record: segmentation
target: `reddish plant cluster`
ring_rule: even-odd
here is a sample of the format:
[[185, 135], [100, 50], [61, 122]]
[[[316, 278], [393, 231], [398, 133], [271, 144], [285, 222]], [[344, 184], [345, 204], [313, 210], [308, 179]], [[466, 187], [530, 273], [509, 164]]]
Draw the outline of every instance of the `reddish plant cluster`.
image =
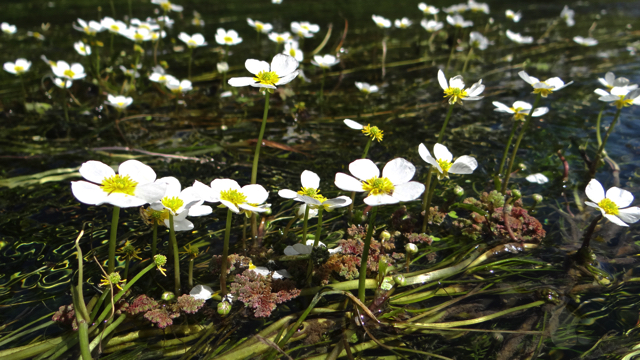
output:
[[409, 242], [414, 243], [422, 244], [431, 245], [433, 241], [433, 237], [429, 235], [422, 233], [423, 234], [413, 233], [407, 233], [403, 234]]
[[164, 328], [173, 324], [173, 320], [181, 315], [181, 312], [191, 314], [195, 313], [204, 306], [205, 301], [201, 299], [196, 299], [189, 295], [185, 294], [177, 298], [175, 303], [168, 303], [159, 302], [145, 295], [138, 296], [125, 310], [128, 314], [133, 315], [144, 313], [143, 317], [149, 321], [155, 324], [160, 328]]
[[[243, 270], [248, 269], [251, 262], [251, 258], [236, 254], [230, 254], [227, 258], [228, 263], [227, 266], [227, 275], [235, 271], [239, 272]], [[221, 266], [222, 256], [220, 255], [214, 255], [212, 260], [210, 263], [210, 271], [215, 275], [219, 275]]]
[[268, 317], [275, 308], [279, 304], [292, 299], [300, 295], [300, 290], [295, 288], [295, 284], [291, 281], [278, 279], [274, 280], [270, 277], [259, 274], [251, 270], [245, 270], [242, 274], [236, 275], [231, 285], [231, 293], [244, 303], [246, 308], [253, 308], [255, 317]]
[[58, 311], [55, 312], [52, 318], [52, 321], [57, 322], [64, 325], [71, 326], [75, 332], [78, 328], [78, 327], [75, 315], [75, 311], [72, 304], [68, 305], [64, 305], [60, 307]]

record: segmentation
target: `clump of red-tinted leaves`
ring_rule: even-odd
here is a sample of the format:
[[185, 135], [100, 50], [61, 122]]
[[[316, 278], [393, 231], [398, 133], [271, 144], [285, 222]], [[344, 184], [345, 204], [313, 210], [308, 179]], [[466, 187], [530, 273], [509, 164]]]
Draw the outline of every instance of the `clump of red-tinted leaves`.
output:
[[157, 301], [152, 298], [148, 297], [145, 295], [141, 295], [134, 299], [134, 300], [128, 307], [127, 312], [131, 315], [136, 315], [140, 313], [145, 313], [152, 310], [156, 309], [159, 305]]
[[176, 302], [172, 303], [166, 303], [161, 301], [157, 301], [145, 295], [138, 296], [125, 310], [129, 315], [135, 315], [144, 313], [143, 317], [160, 328], [164, 328], [173, 324], [173, 319], [177, 318], [183, 313], [191, 314], [195, 313], [204, 306], [205, 300], [200, 299], [196, 299], [189, 295], [185, 294], [177, 298]]
[[300, 295], [300, 290], [295, 288], [295, 284], [291, 280], [275, 279], [275, 280], [270, 277], [259, 274], [252, 270], [245, 270], [242, 274], [236, 275], [231, 285], [231, 293], [244, 303], [245, 307], [253, 309], [255, 317], [268, 317], [275, 308], [279, 304], [292, 299]]
[[433, 237], [429, 235], [422, 233], [421, 234], [415, 233], [407, 233], [403, 234], [407, 240], [408, 241], [412, 243], [431, 245], [433, 241]]
[[[236, 254], [230, 254], [227, 258], [228, 263], [227, 266], [227, 274], [234, 272], [240, 272], [246, 269], [248, 269], [251, 263], [251, 258]], [[214, 276], [216, 275], [220, 275], [220, 271], [222, 260], [222, 255], [214, 255], [210, 264], [210, 270]]]
[[[471, 212], [470, 219], [463, 218], [459, 218], [452, 223], [461, 229], [462, 233], [474, 239], [478, 239], [488, 235], [492, 236], [502, 242], [508, 242], [513, 241], [505, 224], [503, 214], [504, 196], [495, 190], [490, 193], [485, 192], [481, 195], [480, 199], [470, 198], [465, 199], [462, 203], [470, 205], [485, 212], [486, 217], [475, 211]], [[522, 207], [522, 201], [518, 199], [511, 204], [507, 205], [507, 211], [508, 223], [517, 241], [538, 243], [545, 237], [546, 233], [541, 224], [536, 218], [529, 215], [527, 210]]]
[[58, 311], [55, 312], [52, 318], [52, 321], [57, 322], [64, 325], [71, 326], [74, 331], [78, 330], [78, 327], [75, 315], [75, 311], [72, 304], [68, 305], [64, 305], [60, 307]]

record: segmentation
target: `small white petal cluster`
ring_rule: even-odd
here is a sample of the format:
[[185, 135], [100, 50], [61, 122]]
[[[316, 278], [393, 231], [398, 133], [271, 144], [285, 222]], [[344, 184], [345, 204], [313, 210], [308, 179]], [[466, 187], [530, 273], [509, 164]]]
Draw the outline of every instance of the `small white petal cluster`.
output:
[[222, 28], [218, 28], [215, 37], [216, 42], [221, 45], [236, 45], [242, 42], [242, 39], [235, 30], [229, 30], [227, 31]]
[[166, 87], [173, 92], [173, 93], [178, 94], [182, 93], [183, 94], [193, 89], [191, 81], [185, 79], [181, 81], [175, 78], [168, 80], [165, 84]]
[[[307, 240], [305, 244], [298, 243], [291, 246], [287, 246], [284, 250], [284, 254], [288, 256], [294, 256], [299, 255], [310, 254], [312, 251], [314, 243], [314, 240]], [[339, 245], [339, 247], [333, 249], [329, 249], [328, 252], [332, 254], [338, 253], [342, 251], [342, 249]], [[325, 243], [319, 242], [318, 245], [320, 247], [326, 247]]]
[[272, 25], [268, 23], [264, 23], [259, 21], [255, 21], [249, 18], [247, 18], [247, 23], [252, 27], [258, 32], [266, 34], [270, 33], [273, 29]]
[[283, 44], [287, 41], [291, 39], [292, 39], [291, 34], [288, 32], [279, 33], [275, 32], [272, 32], [268, 34], [268, 38], [272, 41], [279, 44]]
[[449, 98], [449, 104], [462, 104], [462, 100], [476, 101], [481, 99], [484, 97], [479, 95], [485, 90], [485, 85], [483, 85], [481, 80], [473, 84], [470, 88], [464, 89], [465, 84], [461, 75], [457, 75], [450, 79], [448, 83], [443, 71], [439, 69], [438, 76], [438, 81], [445, 94], [444, 98]]
[[244, 211], [261, 213], [268, 210], [259, 206], [267, 200], [268, 196], [268, 192], [260, 185], [256, 184], [246, 185], [241, 188], [235, 180], [229, 179], [216, 179], [211, 182], [210, 187], [196, 180], [192, 188], [199, 194], [201, 200], [213, 203], [219, 202], [233, 212], [239, 214]]
[[292, 40], [288, 40], [284, 45], [284, 49], [282, 53], [283, 54], [288, 55], [296, 59], [296, 61], [301, 62], [303, 61], [304, 57], [303, 51], [301, 50], [300, 50], [298, 41]]
[[630, 80], [624, 77], [620, 77], [616, 78], [614, 72], [607, 72], [604, 78], [598, 78], [598, 81], [609, 90], [615, 87], [627, 87], [631, 90], [638, 88], [638, 85], [630, 85]]
[[86, 77], [86, 74], [82, 65], [78, 63], [74, 63], [71, 65], [64, 61], [59, 61], [55, 63], [55, 66], [51, 66], [53, 72], [57, 77], [64, 78], [70, 80], [77, 80]]
[[533, 37], [529, 36], [523, 36], [519, 33], [512, 32], [511, 30], [506, 30], [506, 34], [507, 36], [510, 40], [519, 44], [528, 44], [533, 43]]
[[312, 24], [308, 22], [297, 22], [293, 21], [290, 26], [292, 32], [297, 35], [301, 38], [310, 38], [314, 36], [320, 29], [319, 25], [315, 24]]
[[536, 173], [536, 174], [527, 175], [526, 180], [532, 183], [543, 184], [547, 183], [549, 180], [545, 175], [540, 173]]
[[170, 10], [176, 12], [181, 12], [183, 11], [183, 7], [172, 3], [168, 0], [151, 0], [152, 5], [153, 4], [160, 5], [162, 9], [166, 12]]
[[91, 55], [91, 47], [83, 42], [81, 41], [79, 41], [74, 43], [74, 48], [78, 53], [78, 54], [82, 56], [86, 56]]
[[597, 99], [600, 101], [611, 103], [619, 108], [627, 107], [633, 105], [640, 105], [640, 89], [637, 89], [637, 85], [629, 85], [631, 86], [614, 87], [608, 92], [602, 89], [597, 89], [593, 92], [601, 96]]
[[491, 43], [487, 38], [480, 33], [475, 31], [474, 31], [470, 33], [470, 35], [469, 44], [474, 48], [476, 48], [480, 50], [485, 50]]
[[598, 42], [596, 39], [589, 37], [576, 36], [573, 38], [574, 42], [575, 42], [583, 46], [594, 46], [598, 44]]
[[141, 43], [147, 41], [153, 40], [152, 32], [145, 28], [140, 28], [130, 27], [119, 31], [119, 34], [137, 43]]
[[542, 97], [546, 97], [553, 92], [560, 90], [569, 85], [573, 83], [573, 81], [565, 84], [559, 77], [550, 78], [542, 82], [538, 79], [534, 77], [529, 75], [524, 71], [520, 71], [518, 74], [523, 80], [533, 86], [534, 90], [533, 93], [540, 94]]
[[128, 106], [132, 104], [133, 100], [131, 97], [126, 97], [121, 95], [115, 96], [109, 94], [108, 97], [106, 104], [114, 107], [119, 110], [123, 110], [127, 108]]
[[203, 46], [207, 45], [207, 44], [203, 35], [198, 33], [191, 35], [189, 35], [183, 32], [181, 32], [178, 37], [181, 41], [182, 41], [190, 48], [194, 48]]
[[424, 161], [435, 167], [438, 171], [438, 179], [444, 179], [449, 177], [448, 173], [457, 174], [470, 174], [477, 168], [478, 164], [475, 158], [467, 155], [460, 156], [455, 162], [452, 162], [453, 156], [443, 144], [436, 143], [433, 150], [434, 154], [433, 157], [424, 144], [419, 144], [419, 154]]
[[283, 85], [292, 81], [298, 74], [297, 68], [299, 62], [294, 58], [288, 55], [282, 54], [276, 54], [272, 60], [271, 64], [264, 61], [260, 61], [255, 59], [250, 59], [246, 60], [245, 65], [246, 69], [256, 77], [235, 77], [228, 80], [228, 84], [235, 87], [250, 86], [261, 88], [276, 89], [276, 85]]
[[406, 17], [401, 18], [403, 19], [396, 19], [394, 22], [394, 26], [397, 28], [405, 29], [412, 25], [414, 23]]
[[448, 14], [458, 14], [464, 12], [468, 10], [468, 8], [467, 4], [455, 4], [448, 7], [442, 8], [443, 11]]
[[54, 78], [54, 84], [58, 87], [63, 89], [67, 89], [71, 87], [73, 83], [71, 80], [58, 78]]
[[383, 17], [382, 16], [372, 15], [372, 19], [376, 24], [379, 28], [390, 28], [391, 26], [391, 22], [390, 20]]
[[15, 64], [14, 62], [6, 62], [3, 66], [4, 70], [10, 73], [17, 75], [21, 75], [28, 71], [29, 70], [31, 66], [31, 62], [23, 58], [22, 58], [15, 60]]
[[467, 6], [470, 11], [475, 12], [481, 12], [487, 14], [489, 14], [489, 8], [488, 4], [484, 3], [480, 3], [473, 0], [468, 0], [468, 2]]
[[[156, 180], [156, 183], [165, 184], [166, 188], [164, 196], [157, 201], [150, 204], [151, 209], [158, 211], [166, 211], [174, 217], [174, 231], [186, 231], [194, 229], [194, 224], [185, 218], [188, 216], [202, 216], [212, 214], [212, 208], [203, 204], [204, 201], [194, 187], [188, 187], [181, 190], [181, 185], [178, 179], [170, 176]], [[170, 220], [167, 218], [163, 219], [165, 226], [170, 227]]]
[[473, 21], [467, 20], [465, 20], [462, 16], [458, 14], [454, 14], [453, 16], [449, 15], [447, 15], [446, 19], [449, 24], [456, 27], [460, 28], [464, 28], [468, 27], [473, 26]]
[[[515, 101], [511, 107], [497, 101], [493, 101], [493, 105], [497, 107], [493, 111], [514, 114], [514, 120], [524, 120], [525, 116], [531, 113], [532, 105], [526, 102], [522, 101]], [[538, 117], [546, 114], [550, 110], [546, 107], [537, 107], [533, 112], [531, 116], [534, 117]]]
[[134, 78], [138, 78], [140, 77], [140, 73], [136, 70], [139, 69], [140, 69], [142, 64], [139, 64], [137, 68], [126, 68], [125, 66], [121, 65], [120, 64], [119, 68], [123, 73], [125, 75]]
[[418, 8], [422, 11], [424, 15], [434, 15], [439, 13], [439, 9], [435, 7], [422, 2], [418, 4]]
[[288, 278], [292, 278], [291, 274], [285, 269], [280, 270], [270, 271], [268, 268], [259, 266], [257, 267], [254, 266], [249, 268], [251, 270], [255, 272], [260, 275], [267, 276], [271, 275], [271, 278], [275, 280], [278, 279]]
[[153, 67], [153, 71], [151, 75], [149, 75], [149, 80], [164, 85], [171, 81], [177, 81], [177, 79], [173, 76], [165, 73], [164, 69], [160, 66]]
[[355, 82], [355, 86], [362, 92], [366, 94], [368, 94], [375, 93], [379, 91], [379, 89], [377, 85], [370, 85], [369, 83], [363, 82]]
[[301, 175], [301, 182], [302, 188], [299, 192], [287, 189], [283, 189], [279, 190], [278, 195], [284, 198], [304, 203], [312, 209], [318, 209], [321, 207], [326, 211], [331, 211], [337, 208], [348, 206], [351, 204], [351, 199], [343, 195], [333, 199], [326, 199], [324, 196], [320, 195], [319, 187], [320, 179], [317, 174], [308, 170], [304, 170]]
[[585, 201], [586, 205], [599, 209], [604, 217], [615, 224], [621, 226], [627, 226], [640, 220], [640, 207], [627, 207], [633, 202], [634, 197], [629, 191], [616, 187], [612, 187], [605, 192], [603, 187], [599, 181], [592, 179], [585, 189], [585, 192], [590, 201]]
[[324, 69], [328, 69], [334, 65], [338, 64], [340, 62], [335, 56], [328, 54], [327, 54], [323, 56], [319, 55], [315, 55], [313, 60], [311, 60], [311, 63], [316, 66], [320, 67]]
[[74, 23], [72, 26], [74, 29], [85, 33], [86, 35], [93, 36], [97, 33], [106, 30], [100, 22], [94, 21], [92, 20], [87, 23], [84, 19], [78, 18], [77, 20], [78, 26]]
[[135, 19], [131, 19], [130, 24], [133, 26], [146, 29], [152, 32], [160, 29], [160, 25], [156, 23], [153, 19], [149, 18], [145, 21], [139, 20], [141, 19], [133, 18]]
[[509, 9], [505, 11], [505, 14], [506, 18], [511, 20], [516, 23], [520, 21], [522, 17], [521, 11], [515, 12], [514, 11]]
[[128, 29], [127, 25], [123, 22], [119, 20], [114, 20], [113, 18], [109, 17], [104, 17], [101, 21], [101, 26], [105, 29], [112, 33], [122, 34], [124, 32]]
[[437, 21], [433, 20], [429, 20], [423, 19], [420, 24], [426, 31], [430, 32], [434, 32], [442, 29], [444, 25], [443, 24], [442, 22]]
[[4, 32], [3, 33], [10, 35], [15, 34], [17, 31], [17, 27], [6, 22], [2, 22], [0, 25], [0, 29]]
[[560, 14], [560, 17], [566, 22], [567, 26], [571, 27], [575, 25], [574, 17], [575, 13], [575, 11], [571, 9], [570, 9], [566, 4]]
[[225, 73], [229, 71], [229, 66], [227, 62], [220, 62], [216, 64], [217, 71], [220, 73]]

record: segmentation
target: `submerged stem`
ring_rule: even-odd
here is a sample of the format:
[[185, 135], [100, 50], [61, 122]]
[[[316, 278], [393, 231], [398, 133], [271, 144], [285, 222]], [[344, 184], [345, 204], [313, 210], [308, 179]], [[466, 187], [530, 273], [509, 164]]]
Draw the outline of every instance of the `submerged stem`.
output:
[[369, 225], [365, 239], [364, 244], [359, 271], [359, 278], [358, 297], [363, 304], [365, 300], [365, 291], [368, 257], [370, 246], [372, 236], [375, 225], [375, 220], [377, 213], [377, 206], [374, 206], [371, 211]]
[[193, 48], [189, 47], [189, 55], [188, 72], [188, 79], [191, 80], [191, 70], [193, 58]]
[[115, 255], [117, 239], [117, 232], [119, 217], [120, 207], [114, 205], [112, 215], [110, 235], [109, 248], [108, 269], [107, 273], [110, 274], [114, 272], [115, 266]]
[[595, 218], [593, 220], [585, 232], [582, 245], [581, 248], [588, 248], [594, 231], [596, 227], [598, 222], [603, 218], [602, 213]]
[[[311, 249], [314, 249], [318, 246], [322, 230], [323, 214], [323, 209], [324, 209], [321, 205], [318, 210], [318, 216], [317, 214], [318, 219], [317, 228], [314, 241], [313, 248]], [[313, 270], [313, 258], [309, 259], [309, 260], [307, 272], [307, 281], [310, 286], [311, 283], [312, 276]]]
[[220, 295], [224, 298], [227, 294], [226, 282], [227, 272], [227, 261], [229, 246], [229, 242], [232, 220], [232, 211], [228, 208], [227, 214], [225, 234], [223, 246], [223, 252], [221, 262], [220, 287]]
[[305, 213], [303, 219], [303, 228], [302, 243], [305, 244], [306, 244], [307, 233], [308, 231], [308, 220], [310, 208], [309, 204], [305, 204]]
[[473, 46], [471, 46], [466, 58], [465, 63], [464, 62], [462, 73], [465, 73], [470, 59], [473, 53]]
[[507, 156], [516, 130], [519, 124], [514, 122], [507, 142], [505, 148], [497, 174], [497, 176], [501, 176], [501, 175], [503, 171]]
[[175, 235], [174, 224], [174, 219], [172, 214], [169, 214], [169, 219], [170, 225], [169, 229], [170, 231], [170, 240], [172, 248], [173, 255], [174, 261], [174, 285], [175, 295], [178, 296], [180, 295], [180, 275], [179, 252], [177, 242]]
[[622, 108], [618, 108], [613, 120], [608, 129], [603, 140], [599, 147], [594, 160], [591, 165], [590, 170], [590, 177], [594, 177], [598, 167], [598, 164], [602, 158], [605, 147], [609, 137], [613, 130], [619, 118]]

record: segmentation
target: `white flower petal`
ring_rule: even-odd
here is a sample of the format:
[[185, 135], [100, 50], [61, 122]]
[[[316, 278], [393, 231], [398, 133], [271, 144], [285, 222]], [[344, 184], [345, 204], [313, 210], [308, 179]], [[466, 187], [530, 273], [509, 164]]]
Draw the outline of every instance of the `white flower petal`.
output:
[[253, 74], [257, 74], [262, 71], [267, 72], [271, 71], [270, 70], [269, 64], [267, 62], [254, 59], [247, 59], [245, 63], [245, 66], [247, 70]]
[[595, 203], [589, 201], [585, 201], [585, 205], [599, 209], [601, 208]]
[[353, 176], [364, 181], [368, 180], [372, 178], [376, 178], [380, 176], [380, 172], [378, 168], [371, 160], [367, 159], [359, 159], [352, 162], [349, 166], [349, 170]]
[[280, 77], [276, 83], [276, 85], [283, 85], [288, 83], [295, 79], [298, 76], [299, 72], [300, 71], [295, 71], [291, 73]]
[[443, 145], [439, 143], [436, 143], [434, 147], [434, 157], [438, 160], [444, 160], [450, 162], [452, 161], [453, 157], [453, 155], [449, 151], [446, 146]]
[[322, 205], [326, 211], [331, 211], [337, 208], [348, 206], [351, 204], [351, 200], [349, 197], [345, 196], [341, 196], [333, 199], [329, 199], [323, 202]]
[[237, 214], [241, 213], [240, 212], [239, 208], [234, 204], [226, 200], [220, 200], [221, 203], [228, 208], [233, 212]]
[[208, 186], [196, 180], [192, 186], [193, 190], [198, 197], [203, 200], [209, 202], [219, 202], [219, 193], [214, 193], [210, 186]]
[[431, 165], [436, 167], [439, 171], [439, 172], [443, 172], [439, 165], [437, 161], [430, 153], [424, 144], [420, 144], [419, 147], [419, 154], [423, 160]]
[[299, 252], [294, 249], [293, 246], [287, 246], [284, 250], [284, 255], [289, 256], [294, 256], [299, 255]]
[[283, 54], [276, 54], [272, 60], [271, 65], [271, 71], [275, 72], [279, 77], [290, 74], [296, 70], [298, 66], [298, 61], [291, 56]]
[[265, 188], [261, 185], [257, 184], [253, 184], [249, 185], [242, 187], [241, 191], [246, 197], [246, 202], [250, 204], [261, 204], [265, 202], [268, 197], [268, 193]]
[[302, 187], [318, 189], [320, 185], [320, 180], [319, 176], [315, 173], [311, 171], [307, 170], [306, 170], [302, 172], [301, 177], [301, 183]]
[[233, 77], [228, 80], [228, 84], [231, 86], [236, 87], [251, 86], [255, 84], [256, 82], [253, 78], [249, 77]]
[[100, 186], [84, 181], [73, 181], [71, 184], [71, 188], [72, 192], [76, 199], [82, 203], [93, 205], [99, 205], [105, 202], [108, 194], [102, 190]]
[[477, 168], [478, 164], [476, 159], [472, 157], [467, 155], [463, 155], [456, 160], [449, 169], [449, 173], [458, 174], [470, 174]]
[[344, 122], [349, 128], [356, 130], [361, 130], [365, 127], [364, 126], [354, 121], [349, 119], [345, 119]]
[[156, 175], [154, 171], [150, 166], [146, 165], [141, 162], [137, 160], [127, 160], [120, 165], [118, 172], [121, 175], [127, 175], [133, 180], [141, 184], [154, 182], [156, 179]]
[[312, 250], [312, 246], [304, 245], [306, 244], [297, 243], [292, 246], [296, 252], [297, 251], [300, 254], [310, 254]]
[[536, 174], [527, 175], [526, 180], [533, 183], [541, 184], [544, 184], [548, 182], [549, 180], [546, 176], [540, 173], [536, 173]]
[[343, 173], [336, 173], [335, 180], [335, 185], [342, 190], [347, 191], [363, 192], [362, 185], [361, 181], [353, 177]]
[[283, 190], [279, 190], [278, 195], [281, 197], [288, 199], [293, 199], [297, 197], [298, 196], [297, 192], [287, 189], [281, 189]]
[[640, 208], [638, 207], [629, 207], [631, 208], [621, 209], [619, 210], [618, 217], [626, 223], [630, 223], [628, 224], [634, 223], [640, 220]]
[[240, 204], [239, 207], [240, 209], [245, 210], [252, 212], [256, 212], [259, 213], [267, 211], [268, 208], [264, 207], [257, 207], [244, 203], [246, 204]]
[[[107, 196], [105, 202], [122, 208], [137, 207], [141, 206], [149, 202], [136, 196], [132, 196], [121, 193], [112, 193]], [[158, 199], [154, 200], [157, 201]]]
[[600, 182], [595, 179], [592, 179], [587, 186], [585, 190], [585, 193], [588, 198], [595, 203], [598, 203], [605, 198], [605, 192]]
[[543, 116], [549, 112], [549, 108], [545, 107], [539, 107], [534, 110], [532, 116], [535, 117]]
[[463, 89], [465, 85], [463, 78], [461, 75], [454, 76], [456, 77], [451, 78], [449, 82], [450, 88], [456, 88]]
[[208, 286], [204, 285], [196, 285], [190, 292], [189, 294], [196, 299], [199, 299], [206, 300], [210, 299], [213, 293], [213, 289]]
[[606, 191], [606, 198], [612, 201], [620, 208], [624, 208], [630, 205], [634, 201], [634, 197], [631, 192], [617, 187], [612, 187]]
[[214, 211], [213, 210], [210, 206], [204, 205], [197, 205], [190, 207], [188, 211], [188, 216], [194, 217], [205, 216], [210, 214]]
[[[188, 231], [193, 229], [194, 227], [193, 223], [188, 220], [184, 219], [178, 220], [178, 219], [174, 217], [174, 231]], [[168, 219], [164, 219], [165, 226], [169, 227], [170, 223]]]
[[180, 195], [181, 191], [181, 185], [178, 179], [174, 177], [170, 176], [168, 177], [164, 177], [157, 180], [156, 179], [156, 183], [164, 183], [166, 186], [166, 191], [164, 195], [164, 197], [176, 197]]
[[603, 214], [603, 216], [613, 223], [620, 226], [627, 227], [629, 226], [617, 216], [615, 215], [607, 214]]
[[415, 173], [415, 166], [408, 161], [402, 158], [397, 158], [388, 162], [383, 169], [382, 176], [387, 178], [395, 185], [403, 184], [409, 182], [413, 177]]
[[150, 183], [136, 186], [135, 193], [135, 197], [136, 197], [144, 201], [143, 203], [152, 203], [161, 199], [162, 199], [165, 194], [166, 190], [166, 184], [160, 183]]
[[439, 84], [443, 90], [447, 90], [449, 87], [445, 76], [442, 70], [440, 69], [437, 76]]
[[395, 204], [399, 202], [399, 200], [389, 195], [370, 195], [364, 199], [364, 203], [370, 206], [376, 206], [390, 204]]
[[115, 175], [115, 171], [109, 166], [101, 162], [91, 160], [83, 163], [79, 170], [80, 174], [87, 180], [99, 184], [106, 178], [111, 177]]
[[236, 190], [240, 192], [241, 188], [238, 183], [234, 180], [230, 179], [216, 179], [211, 182], [211, 188], [216, 197], [219, 197], [220, 192], [230, 190]]
[[420, 197], [423, 193], [425, 189], [425, 185], [415, 181], [412, 181], [396, 186], [392, 196], [400, 201], [406, 202], [407, 201], [412, 201]]
[[[509, 113], [514, 113], [513, 110], [506, 105], [502, 103], [497, 101], [493, 101], [492, 104], [497, 108], [493, 110], [495, 111]], [[515, 103], [514, 106], [515, 108]]]
[[322, 204], [319, 200], [316, 199], [306, 195], [298, 195], [298, 199], [303, 202], [314, 207], [316, 207]]

